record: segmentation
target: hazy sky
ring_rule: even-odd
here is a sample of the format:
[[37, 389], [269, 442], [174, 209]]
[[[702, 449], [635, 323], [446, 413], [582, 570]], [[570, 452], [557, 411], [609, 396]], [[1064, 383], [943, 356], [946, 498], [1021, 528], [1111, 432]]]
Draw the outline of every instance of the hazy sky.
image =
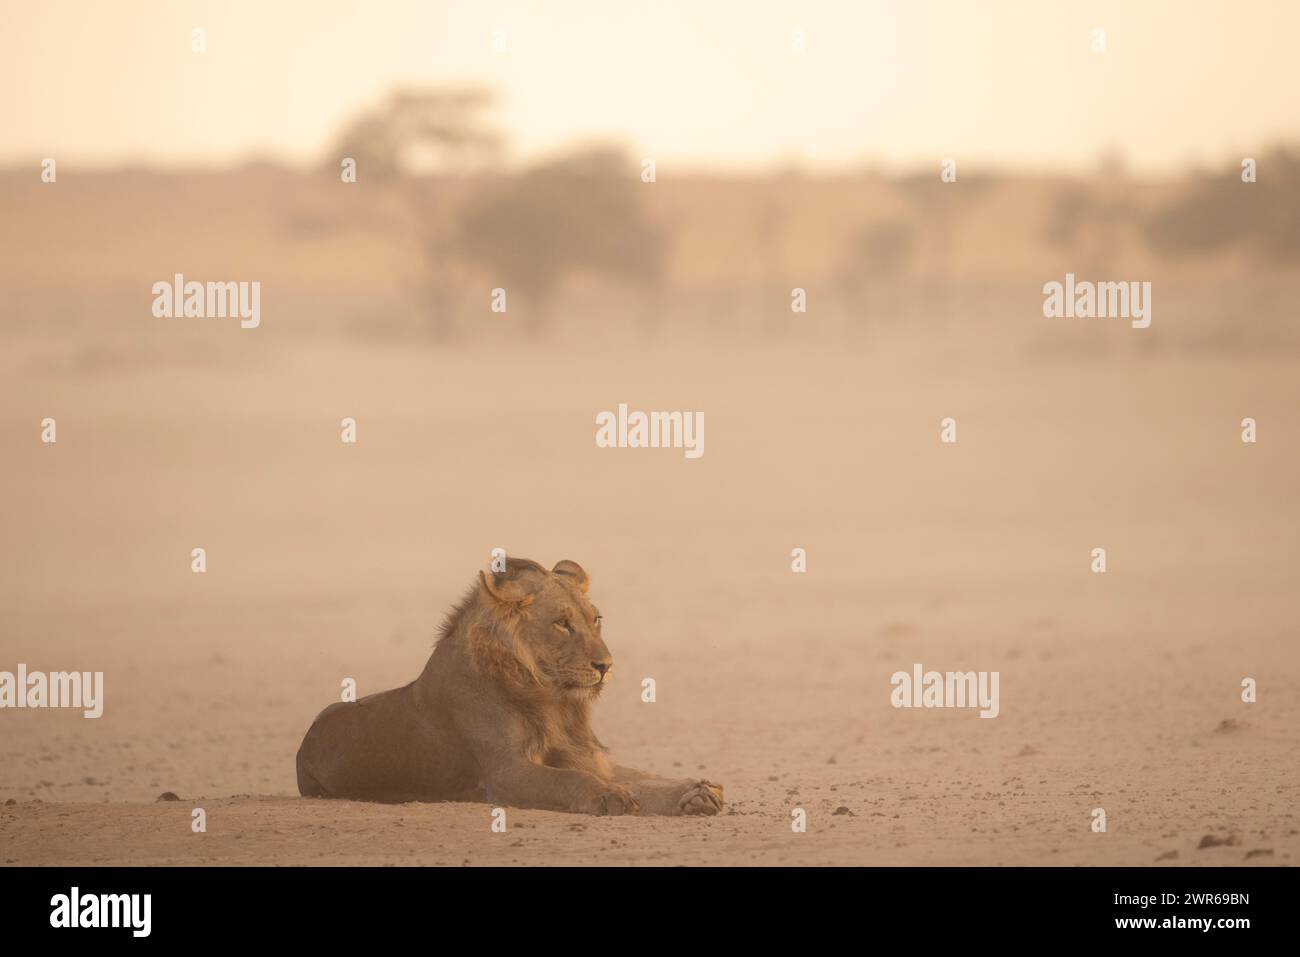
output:
[[[1121, 0], [1117, 2], [1026, 0], [767, 2], [760, 0], [558, 0], [510, 3], [373, 0], [5, 0], [0, 42], [0, 163], [50, 156], [67, 162], [219, 164], [258, 153], [292, 161], [317, 160], [344, 118], [399, 84], [486, 84], [503, 96], [495, 116], [517, 158], [530, 158], [586, 138], [613, 137], [663, 164], [760, 167], [775, 164], [937, 163], [941, 158], [1020, 165], [1091, 165], [1102, 151], [1120, 152], [1135, 170], [1258, 154], [1281, 138], [1300, 138], [1300, 4], [1291, 0]], [[207, 54], [190, 52], [193, 27], [207, 28]], [[1093, 27], [1106, 29], [1107, 53], [1091, 52]], [[493, 52], [493, 30], [505, 31], [507, 52]], [[795, 30], [806, 32], [806, 51], [793, 52]]]

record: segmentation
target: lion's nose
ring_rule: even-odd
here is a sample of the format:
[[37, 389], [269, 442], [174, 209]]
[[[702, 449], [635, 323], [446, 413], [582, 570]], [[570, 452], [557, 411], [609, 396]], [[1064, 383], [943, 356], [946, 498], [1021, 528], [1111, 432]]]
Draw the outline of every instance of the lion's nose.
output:
[[591, 662], [593, 668], [597, 670], [600, 673], [602, 680], [612, 667], [612, 661], [607, 659], [600, 661], [595, 661]]

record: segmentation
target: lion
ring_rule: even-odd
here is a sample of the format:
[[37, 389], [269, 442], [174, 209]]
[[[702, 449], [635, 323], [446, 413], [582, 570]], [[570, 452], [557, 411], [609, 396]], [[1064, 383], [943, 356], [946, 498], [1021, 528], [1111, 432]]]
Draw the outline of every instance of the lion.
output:
[[614, 661], [602, 637], [602, 615], [588, 598], [589, 576], [575, 561], [562, 560], [549, 571], [530, 559], [507, 559], [504, 571], [483, 574], [447, 616], [433, 651], [420, 677], [406, 686], [331, 705], [316, 717], [297, 752], [297, 781], [302, 796], [388, 802], [468, 801], [600, 815], [716, 815], [723, 806], [723, 787], [697, 778], [673, 779], [613, 764], [590, 726], [590, 709], [609, 681]]

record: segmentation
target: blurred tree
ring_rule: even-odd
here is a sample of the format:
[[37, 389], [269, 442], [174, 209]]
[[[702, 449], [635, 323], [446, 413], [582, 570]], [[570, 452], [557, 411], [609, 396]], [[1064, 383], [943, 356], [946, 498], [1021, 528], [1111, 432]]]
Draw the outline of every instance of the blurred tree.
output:
[[567, 272], [582, 270], [636, 284], [658, 286], [664, 263], [664, 247], [662, 233], [644, 217], [640, 201], [642, 186], [633, 164], [618, 150], [597, 147], [557, 159], [502, 178], [471, 196], [459, 211], [451, 242], [456, 254], [489, 266], [500, 279], [498, 284], [519, 292], [525, 308], [535, 331], [547, 325], [556, 289]]
[[1235, 245], [1252, 249], [1278, 262], [1300, 260], [1300, 159], [1300, 155], [1280, 148], [1259, 161], [1259, 182], [1251, 184], [1241, 182], [1240, 171], [1197, 173], [1177, 198], [1155, 211], [1144, 223], [1144, 234], [1152, 248], [1171, 258], [1207, 254]]
[[409, 88], [396, 90], [383, 102], [360, 113], [349, 121], [331, 148], [328, 166], [335, 172], [342, 157], [352, 157], [365, 180], [392, 183], [415, 173], [439, 170], [463, 171], [497, 160], [504, 144], [501, 136], [483, 124], [482, 115], [495, 101], [490, 91], [474, 88], [442, 90]]
[[[331, 144], [322, 168], [327, 175], [337, 178], [344, 158], [356, 161], [356, 182], [365, 186], [367, 216], [418, 252], [423, 262], [422, 274], [406, 279], [408, 293], [416, 303], [416, 310], [435, 334], [445, 334], [452, 328], [463, 291], [457, 288], [446, 247], [451, 219], [445, 207], [448, 179], [496, 166], [504, 151], [504, 137], [485, 123], [485, 114], [496, 101], [492, 91], [479, 88], [410, 88], [395, 89], [387, 98], [353, 116]], [[350, 214], [355, 217], [358, 208], [350, 207]]]
[[1043, 237], [1053, 245], [1068, 250], [1076, 250], [1083, 256], [1078, 268], [1082, 278], [1097, 280], [1105, 278], [1119, 255], [1124, 223], [1130, 220], [1131, 206], [1123, 194], [1123, 184], [1085, 185], [1071, 183], [1059, 188], [1052, 199]]
[[837, 277], [841, 292], [855, 310], [864, 309], [866, 318], [872, 321], [899, 317], [888, 314], [902, 305], [905, 276], [914, 252], [916, 229], [910, 219], [888, 219], [866, 223], [854, 232], [846, 262], [841, 267]]
[[[343, 156], [357, 162], [358, 180], [398, 195], [427, 269], [415, 293], [432, 306], [431, 321], [435, 333], [449, 331], [459, 310], [487, 299], [462, 288], [455, 278], [457, 260], [488, 267], [495, 284], [507, 288], [510, 309], [520, 308], [538, 330], [546, 324], [556, 291], [565, 274], [577, 270], [649, 286], [657, 295], [664, 261], [662, 235], [643, 217], [639, 188], [643, 188], [633, 163], [615, 149], [591, 149], [516, 172], [486, 172], [503, 154], [503, 137], [484, 124], [483, 115], [495, 100], [489, 91], [471, 89], [402, 89], [352, 119], [334, 142], [326, 166], [335, 176]], [[472, 172], [484, 174], [448, 184], [448, 176]]]
[[951, 320], [956, 310], [956, 279], [957, 253], [955, 239], [957, 226], [968, 206], [995, 186], [997, 181], [991, 174], [962, 175], [956, 182], [944, 183], [936, 172], [904, 174], [895, 181], [894, 188], [913, 208], [923, 233], [927, 232], [935, 237], [937, 245], [937, 266], [934, 286], [937, 294], [934, 306], [944, 321]]

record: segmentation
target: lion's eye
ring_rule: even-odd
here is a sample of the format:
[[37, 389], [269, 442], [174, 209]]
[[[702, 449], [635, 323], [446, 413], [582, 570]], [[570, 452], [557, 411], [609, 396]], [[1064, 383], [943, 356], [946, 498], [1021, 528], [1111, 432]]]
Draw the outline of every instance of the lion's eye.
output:
[[594, 620], [595, 627], [599, 628], [603, 619], [603, 616], [597, 615]]
[[555, 627], [567, 633], [572, 631], [572, 628], [568, 619], [560, 619], [555, 622]]

